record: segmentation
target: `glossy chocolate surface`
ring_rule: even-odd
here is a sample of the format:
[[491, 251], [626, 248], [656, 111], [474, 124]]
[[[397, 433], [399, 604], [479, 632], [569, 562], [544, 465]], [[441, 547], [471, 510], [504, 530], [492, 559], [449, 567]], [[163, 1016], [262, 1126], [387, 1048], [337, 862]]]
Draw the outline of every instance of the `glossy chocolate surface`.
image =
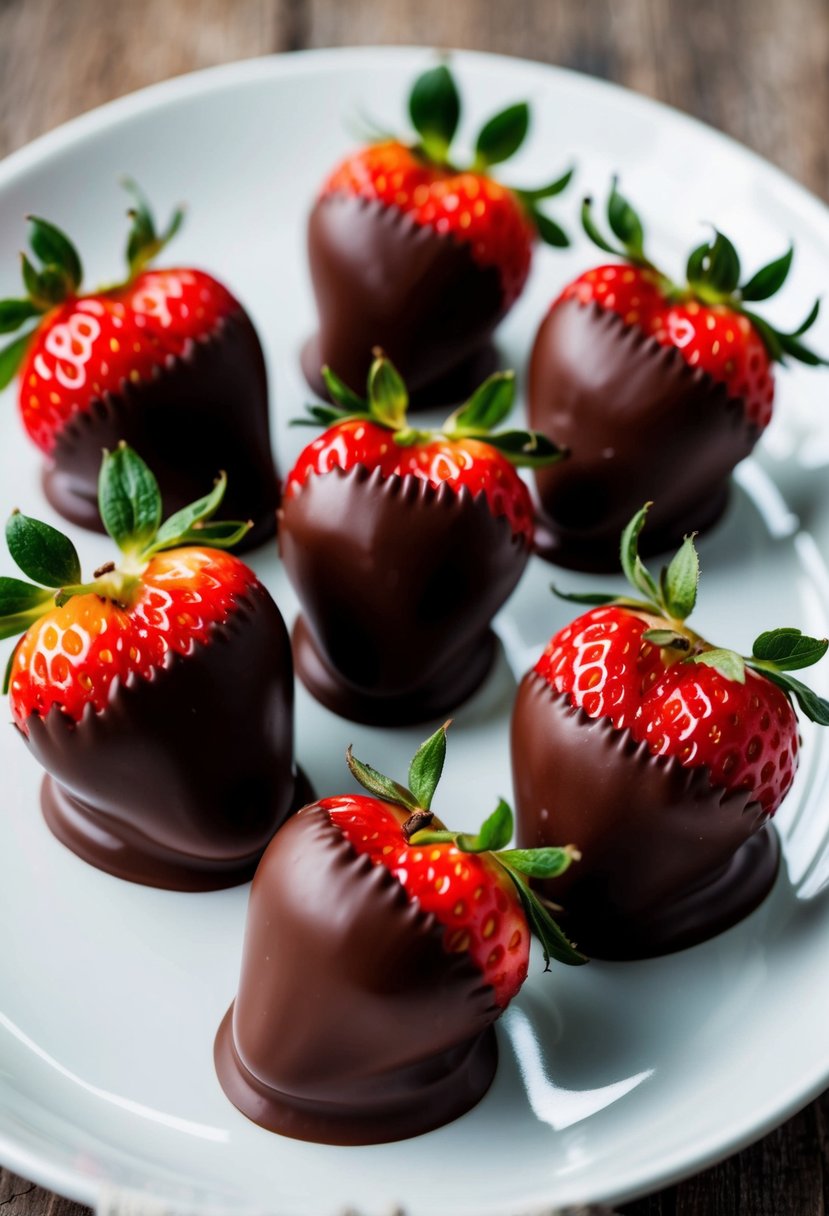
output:
[[310, 793], [294, 767], [292, 661], [288, 634], [279, 611], [267, 592], [257, 584], [238, 604], [225, 624], [214, 626], [210, 640], [185, 656], [168, 652], [166, 665], [147, 680], [137, 676], [115, 684], [106, 711], [97, 714], [90, 706], [77, 724], [58, 709], [29, 720], [28, 747], [50, 775], [44, 784], [43, 809], [50, 828], [60, 840], [90, 864], [129, 881], [176, 890], [208, 890], [246, 882], [275, 830]]
[[541, 506], [536, 548], [555, 563], [579, 569], [612, 572], [618, 568], [618, 543], [625, 525], [646, 500], [654, 502], [639, 544], [644, 555], [677, 547], [686, 533], [707, 529], [720, 517], [728, 499], [730, 471], [753, 449], [760, 432], [746, 419], [741, 401], [728, 397], [726, 388], [705, 373], [688, 365], [677, 350], [664, 347], [616, 314], [597, 305], [568, 300], [556, 305], [543, 321], [535, 341], [529, 368], [529, 422], [569, 452], [568, 458], [535, 474]]
[[421, 1134], [460, 1116], [488, 1090], [496, 1067], [496, 1047], [491, 1024], [499, 1014], [491, 990], [466, 954], [446, 954], [441, 925], [414, 905], [387, 869], [357, 854], [324, 810], [313, 805], [297, 813], [274, 838], [256, 872], [251, 891], [238, 995], [220, 1027], [214, 1052], [218, 1076], [228, 1097], [248, 1118], [273, 1131], [299, 1139], [336, 1144], [380, 1143]]
[[729, 792], [712, 787], [706, 768], [687, 769], [672, 758], [653, 755], [645, 743], [636, 743], [627, 730], [617, 730], [607, 718], [591, 719], [537, 674], [530, 671], [519, 686], [512, 722], [512, 755], [518, 842], [525, 847], [575, 843], [583, 859], [552, 884], [547, 894], [566, 908], [560, 923], [588, 955], [605, 958], [640, 958], [666, 953], [700, 942], [735, 924], [757, 906], [774, 884], [780, 848], [765, 811], [744, 791]]
[[304, 614], [294, 633], [296, 672], [320, 702], [347, 718], [372, 724], [399, 725], [426, 721], [446, 713], [468, 698], [487, 675], [495, 652], [489, 623], [519, 581], [529, 556], [526, 539], [514, 536], [506, 517], [493, 517], [483, 494], [474, 498], [465, 487], [458, 494], [446, 484], [437, 489], [415, 476], [384, 478], [359, 466], [345, 473], [312, 474], [300, 490], [287, 497], [280, 512], [280, 547], [285, 568], [297, 592]]
[[413, 407], [455, 404], [469, 395], [495, 368], [497, 361], [491, 345], [491, 335], [506, 311], [498, 270], [477, 266], [469, 246], [415, 223], [411, 216], [377, 201], [331, 194], [317, 201], [311, 212], [308, 227], [308, 252], [320, 328], [302, 352], [302, 368], [311, 387], [322, 397], [327, 394], [319, 372], [323, 364], [330, 365], [353, 390], [363, 395], [374, 348], [380, 346], [394, 363], [409, 387]]
[[160, 484], [166, 517], [207, 493], [221, 469], [228, 474], [228, 487], [221, 509], [221, 519], [253, 520], [254, 526], [238, 550], [254, 548], [274, 533], [280, 486], [270, 447], [267, 377], [262, 350], [254, 326], [242, 310], [222, 321], [207, 339], [192, 343], [184, 357], [173, 357], [148, 381], [135, 384], [124, 382], [120, 393], [95, 400], [89, 410], [76, 413], [59, 433], [56, 448], [43, 473], [44, 490], [52, 506], [69, 521], [94, 531], [103, 531], [98, 509], [97, 488], [103, 449], [113, 450], [122, 439], [135, 449], [152, 469]]

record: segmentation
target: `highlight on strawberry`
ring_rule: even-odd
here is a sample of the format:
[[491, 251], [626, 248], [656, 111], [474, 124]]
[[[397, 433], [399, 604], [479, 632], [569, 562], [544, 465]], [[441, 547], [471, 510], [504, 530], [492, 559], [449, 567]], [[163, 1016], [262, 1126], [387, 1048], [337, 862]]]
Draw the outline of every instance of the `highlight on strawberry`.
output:
[[266, 842], [294, 805], [297, 776], [293, 764], [292, 667], [287, 629], [275, 604], [249, 568], [227, 551], [242, 539], [251, 524], [216, 519], [228, 482], [222, 473], [209, 493], [162, 522], [162, 497], [152, 472], [134, 451], [124, 444], [103, 457], [99, 491], [101, 519], [120, 554], [85, 581], [73, 542], [48, 524], [15, 512], [6, 526], [9, 553], [26, 579], [0, 577], [0, 638], [22, 635], [7, 666], [5, 685], [17, 730], [48, 773], [42, 804], [51, 830], [84, 859], [119, 876], [157, 886], [196, 890], [228, 885], [248, 877]]
[[407, 420], [408, 393], [404, 381], [388, 357], [376, 349], [365, 400], [354, 393], [329, 367], [323, 373], [335, 405], [310, 407], [310, 423], [327, 427], [300, 455], [287, 480], [279, 527], [282, 559], [304, 611], [294, 632], [297, 673], [321, 702], [350, 719], [381, 723], [424, 722], [448, 712], [472, 694], [488, 673], [495, 651], [489, 623], [519, 580], [531, 552], [534, 513], [529, 493], [516, 468], [546, 465], [563, 456], [545, 437], [523, 430], [499, 429], [514, 404], [514, 374], [509, 372], [493, 374], [435, 431], [415, 429]]
[[807, 346], [805, 336], [818, 317], [817, 301], [800, 325], [788, 331], [776, 328], [755, 309], [785, 284], [793, 261], [793, 247], [749, 276], [744, 276], [734, 244], [718, 229], [689, 256], [684, 280], [672, 282], [647, 254], [642, 220], [613, 182], [607, 205], [607, 236], [586, 199], [582, 213], [584, 227], [596, 246], [620, 260], [592, 268], [564, 287], [540, 326], [531, 357], [528, 398], [530, 423], [571, 452], [567, 465], [536, 476], [543, 518], [539, 534], [539, 551], [561, 565], [611, 572], [615, 566], [618, 535], [645, 496], [655, 501], [642, 546], [651, 554], [676, 546], [690, 530], [704, 531], [719, 519], [727, 503], [732, 469], [752, 451], [773, 413], [775, 362], [825, 365], [826, 360]]
[[578, 829], [584, 861], [570, 891], [564, 886], [569, 928], [592, 954], [628, 957], [661, 952], [702, 940], [748, 914], [767, 893], [777, 872], [779, 846], [768, 824], [792, 786], [800, 748], [796, 710], [820, 725], [829, 725], [829, 703], [791, 673], [819, 662], [829, 648], [827, 639], [811, 638], [792, 626], [761, 633], [748, 656], [708, 642], [686, 623], [695, 606], [700, 565], [691, 535], [656, 579], [638, 556], [638, 539], [646, 519], [648, 505], [632, 518], [622, 538], [621, 561], [633, 594], [563, 594], [563, 598], [591, 608], [557, 633], [520, 687], [513, 716], [513, 762], [520, 841], [529, 846]]
[[124, 182], [133, 201], [126, 252], [127, 273], [122, 282], [93, 291], [83, 289], [83, 265], [74, 244], [57, 226], [41, 218], [30, 216], [29, 251], [21, 255], [24, 295], [0, 301], [0, 334], [21, 333], [0, 352], [0, 390], [17, 377], [19, 410], [27, 433], [44, 454], [44, 489], [54, 509], [73, 522], [98, 531], [97, 480], [101, 449], [115, 447], [122, 438], [149, 455], [157, 469], [165, 508], [169, 514], [186, 506], [222, 466], [230, 478], [228, 510], [255, 521], [244, 540], [249, 547], [272, 534], [280, 489], [270, 450], [267, 384], [263, 353], [249, 316], [225, 286], [206, 272], [188, 267], [154, 269], [151, 265], [181, 228], [183, 213], [179, 208], [160, 232], [146, 198], [133, 181]]
[[524, 100], [510, 105], [490, 118], [478, 132], [471, 161], [463, 164], [453, 150], [461, 116], [461, 99], [450, 67], [443, 62], [423, 73], [413, 84], [407, 109], [416, 137], [409, 141], [379, 133], [372, 143], [347, 155], [326, 179], [309, 219], [309, 256], [321, 327], [304, 352], [303, 367], [313, 389], [325, 393], [318, 369], [325, 362], [355, 391], [363, 384], [374, 344], [386, 348], [410, 384], [417, 403], [445, 404], [459, 399], [496, 364], [490, 336], [522, 292], [529, 273], [536, 238], [556, 248], [569, 244], [565, 231], [547, 214], [546, 205], [567, 187], [574, 171], [570, 168], [545, 185], [524, 188], [503, 184], [493, 176], [493, 169], [510, 159], [525, 142], [530, 126], [530, 107]]
[[260, 863], [251, 892], [238, 994], [218, 1033], [215, 1054], [218, 1076], [229, 1098], [252, 1120], [282, 1134], [330, 1143], [376, 1143], [418, 1134], [459, 1116], [481, 1098], [492, 1080], [497, 1059], [492, 1024], [519, 991], [528, 973], [531, 935], [539, 938], [547, 970], [552, 960], [577, 965], [586, 962], [551, 918], [549, 906], [528, 885], [529, 875], [557, 881], [579, 857], [575, 846], [511, 849], [512, 814], [503, 800], [475, 834], [447, 830], [431, 809], [445, 761], [447, 723], [422, 744], [411, 761], [405, 786], [346, 752], [349, 769], [365, 792], [324, 798], [301, 809], [277, 834]]

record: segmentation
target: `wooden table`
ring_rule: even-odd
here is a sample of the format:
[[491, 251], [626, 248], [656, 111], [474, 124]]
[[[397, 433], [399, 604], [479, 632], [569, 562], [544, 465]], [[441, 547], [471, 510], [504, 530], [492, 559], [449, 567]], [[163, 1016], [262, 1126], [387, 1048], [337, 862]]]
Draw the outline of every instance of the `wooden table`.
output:
[[[694, 0], [464, 0], [139, 0], [0, 0], [0, 156], [70, 117], [146, 84], [228, 60], [311, 47], [398, 42], [476, 48], [538, 59], [612, 79], [692, 113], [756, 149], [825, 199], [829, 199], [829, 5], [826, 0]], [[829, 1210], [829, 1092], [766, 1139], [698, 1177], [620, 1209], [627, 1216], [821, 1216]], [[0, 1169], [0, 1207], [3, 1216], [77, 1216], [87, 1210]]]

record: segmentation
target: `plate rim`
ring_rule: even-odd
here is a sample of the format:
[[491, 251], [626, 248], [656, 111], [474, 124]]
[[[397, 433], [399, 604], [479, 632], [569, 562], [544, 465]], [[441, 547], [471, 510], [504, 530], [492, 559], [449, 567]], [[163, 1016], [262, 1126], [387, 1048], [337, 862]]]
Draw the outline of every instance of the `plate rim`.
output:
[[[394, 58], [409, 63], [435, 55], [435, 47], [404, 43], [391, 45], [329, 47], [277, 52], [197, 69], [143, 87], [92, 108], [39, 135], [0, 161], [0, 191], [12, 184], [17, 177], [123, 123], [182, 101], [272, 78], [299, 77], [348, 61], [369, 64]], [[694, 130], [773, 178], [784, 191], [786, 204], [809, 215], [817, 226], [829, 228], [829, 205], [810, 189], [739, 140], [684, 111], [615, 82], [538, 59], [456, 47], [449, 53], [461, 63], [471, 61], [481, 66], [524, 66], [539, 76], [554, 75], [571, 86], [607, 98], [624, 98], [625, 104], [648, 114], [656, 110], [681, 129]], [[752, 1144], [805, 1107], [829, 1085], [829, 1054], [808, 1086], [792, 1083], [783, 1102], [777, 1093], [764, 1105], [761, 1116], [749, 1114], [726, 1140], [714, 1134], [692, 1151], [678, 1149], [645, 1179], [629, 1180], [621, 1188], [597, 1191], [589, 1202], [626, 1202], [691, 1176]], [[0, 1160], [7, 1168], [72, 1199], [97, 1207], [112, 1194], [165, 1202], [164, 1190], [133, 1191], [53, 1163], [30, 1148], [18, 1146], [12, 1136], [0, 1128]], [[540, 1201], [543, 1206], [522, 1209], [530, 1216], [549, 1216], [549, 1201]], [[170, 1211], [176, 1211], [175, 1201], [170, 1200]], [[278, 1216], [293, 1216], [285, 1210]]]

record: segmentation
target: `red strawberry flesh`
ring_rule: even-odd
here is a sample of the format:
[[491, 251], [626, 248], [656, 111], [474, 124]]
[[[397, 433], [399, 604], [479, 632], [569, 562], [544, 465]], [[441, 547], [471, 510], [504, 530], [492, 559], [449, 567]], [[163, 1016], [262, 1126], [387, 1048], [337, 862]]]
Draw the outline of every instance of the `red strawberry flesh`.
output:
[[444, 930], [444, 946], [448, 953], [467, 952], [486, 980], [494, 989], [496, 1003], [503, 1009], [518, 991], [528, 972], [530, 933], [510, 877], [487, 855], [461, 852], [454, 844], [410, 844], [401, 830], [407, 813], [375, 798], [363, 795], [327, 798], [319, 802], [356, 851], [388, 869], [425, 912], [433, 914]]

